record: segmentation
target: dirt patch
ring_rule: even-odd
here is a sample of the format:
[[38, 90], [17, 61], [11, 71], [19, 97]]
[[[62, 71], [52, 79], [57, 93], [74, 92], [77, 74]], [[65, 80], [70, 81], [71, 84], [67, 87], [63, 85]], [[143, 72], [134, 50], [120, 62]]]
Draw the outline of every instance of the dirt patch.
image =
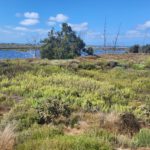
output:
[[64, 129], [64, 133], [67, 135], [79, 135], [84, 133], [86, 129], [87, 130], [89, 127], [88, 123], [84, 121], [80, 121], [76, 128], [72, 128], [68, 127]]
[[0, 116], [2, 116], [6, 113], [10, 111], [11, 108], [9, 107], [4, 106], [0, 106]]

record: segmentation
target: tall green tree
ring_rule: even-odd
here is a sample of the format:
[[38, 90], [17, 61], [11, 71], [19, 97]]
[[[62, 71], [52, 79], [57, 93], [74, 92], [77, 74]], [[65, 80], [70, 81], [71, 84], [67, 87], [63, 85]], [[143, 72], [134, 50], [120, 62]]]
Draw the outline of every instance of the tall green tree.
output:
[[42, 41], [41, 53], [41, 57], [43, 58], [54, 59], [67, 59], [76, 57], [81, 55], [82, 52], [85, 48], [85, 44], [81, 38], [77, 36], [75, 32], [72, 29], [67, 23], [63, 23], [62, 26], [62, 30], [57, 32], [53, 29], [48, 33], [48, 37]]

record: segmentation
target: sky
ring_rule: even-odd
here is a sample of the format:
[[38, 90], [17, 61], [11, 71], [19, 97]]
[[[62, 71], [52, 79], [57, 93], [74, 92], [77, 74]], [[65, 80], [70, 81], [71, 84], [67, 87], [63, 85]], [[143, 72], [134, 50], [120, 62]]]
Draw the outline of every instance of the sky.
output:
[[113, 45], [118, 32], [119, 32], [118, 45], [125, 46], [136, 44], [145, 44], [150, 43], [150, 0], [35, 0], [0, 0], [0, 43], [27, 43], [32, 42], [33, 38], [40, 40], [46, 37], [48, 32], [53, 27], [57, 30], [61, 30], [61, 24], [64, 22], [68, 23], [72, 28], [87, 44], [98, 45], [103, 45], [104, 33], [104, 25], [106, 21], [106, 35], [107, 45]]

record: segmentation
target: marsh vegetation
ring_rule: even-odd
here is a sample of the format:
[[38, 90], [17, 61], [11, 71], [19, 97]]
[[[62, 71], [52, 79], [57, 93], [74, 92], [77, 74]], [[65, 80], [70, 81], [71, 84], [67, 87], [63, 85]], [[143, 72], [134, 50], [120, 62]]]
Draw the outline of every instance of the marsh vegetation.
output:
[[149, 128], [150, 122], [150, 55], [130, 54], [124, 54], [122, 55], [105, 55], [98, 57], [91, 56], [89, 57], [80, 57], [75, 59], [65, 60], [30, 59], [22, 60], [10, 60], [0, 61], [0, 130], [1, 128], [0, 137], [0, 149], [4, 149], [7, 144], [9, 149], [26, 150], [32, 149], [41, 150], [41, 149], [48, 150], [108, 150], [120, 148], [139, 148], [141, 147], [150, 148], [150, 132]]

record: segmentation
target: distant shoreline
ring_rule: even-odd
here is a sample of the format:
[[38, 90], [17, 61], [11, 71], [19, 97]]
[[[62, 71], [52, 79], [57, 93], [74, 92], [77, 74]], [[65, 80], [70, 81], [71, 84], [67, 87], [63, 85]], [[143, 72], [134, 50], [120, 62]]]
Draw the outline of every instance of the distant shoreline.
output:
[[[26, 51], [31, 50], [40, 49], [40, 46], [36, 48], [32, 47], [28, 46], [30, 47], [15, 47], [11, 46], [9, 47], [0, 47], [0, 50], [13, 50]], [[114, 50], [114, 48], [112, 47], [105, 48], [103, 47], [96, 47], [98, 48], [93, 47], [94, 50]], [[115, 48], [115, 50], [123, 50], [128, 51], [128, 48], [124, 48], [118, 47], [119, 48]]]
[[0, 50], [7, 50], [14, 49], [23, 51], [31, 49], [40, 49], [40, 46], [38, 46], [27, 44], [0, 44]]

